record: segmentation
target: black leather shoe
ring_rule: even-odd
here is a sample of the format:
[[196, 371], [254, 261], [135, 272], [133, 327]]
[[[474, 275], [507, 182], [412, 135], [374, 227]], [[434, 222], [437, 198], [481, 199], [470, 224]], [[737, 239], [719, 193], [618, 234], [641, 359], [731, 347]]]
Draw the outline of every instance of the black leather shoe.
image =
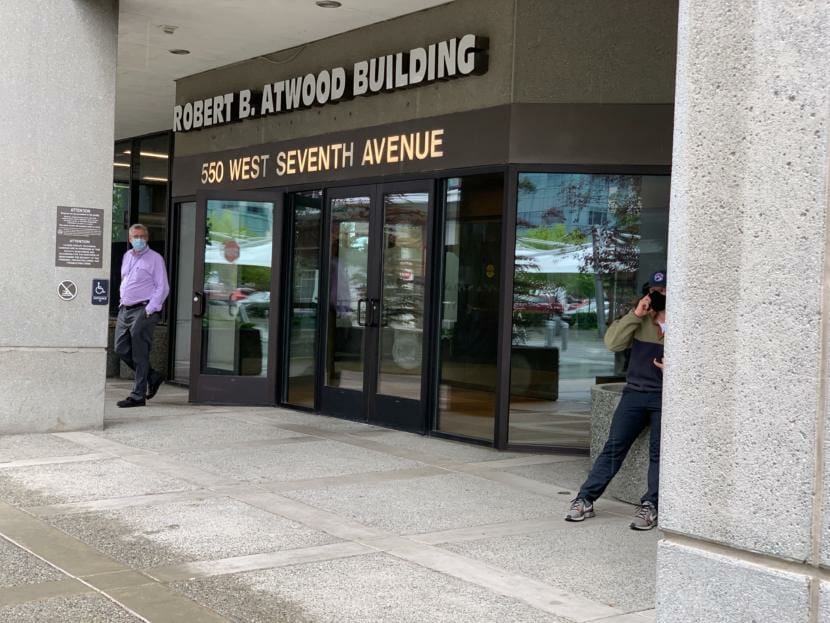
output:
[[157, 372], [157, 376], [153, 379], [148, 381], [148, 385], [146, 393], [146, 399], [152, 399], [157, 393], [164, 380], [163, 374]]
[[138, 400], [131, 397], [128, 397], [125, 399], [117, 402], [117, 406], [120, 408], [127, 408], [134, 407], [145, 406], [146, 403], [144, 399], [140, 399]]

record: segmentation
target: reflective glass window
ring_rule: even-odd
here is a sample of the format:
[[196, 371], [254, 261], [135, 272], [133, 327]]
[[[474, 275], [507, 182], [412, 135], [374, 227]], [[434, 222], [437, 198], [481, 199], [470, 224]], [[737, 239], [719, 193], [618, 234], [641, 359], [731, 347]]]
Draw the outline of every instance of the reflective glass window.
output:
[[202, 352], [201, 373], [206, 374], [245, 376], [268, 376], [269, 335], [271, 303], [272, 239], [274, 204], [264, 202], [208, 200], [204, 237], [198, 242], [204, 245], [204, 278], [205, 312], [202, 318]]
[[590, 443], [591, 386], [598, 382], [623, 379], [626, 368], [626, 354], [609, 352], [602, 341], [607, 326], [632, 308], [651, 272], [666, 267], [669, 176], [526, 173], [519, 175], [513, 291], [509, 443], [587, 448]]
[[322, 191], [295, 192], [291, 197], [293, 216], [291, 276], [290, 300], [288, 304], [288, 359], [287, 382], [284, 399], [287, 404], [313, 408], [314, 400], [320, 271], [322, 201]]
[[448, 179], [445, 184], [445, 219], [443, 231], [442, 263], [443, 267], [440, 314], [439, 380], [436, 430], [466, 437], [493, 440], [496, 403], [499, 298], [503, 189], [503, 175], [499, 173]]

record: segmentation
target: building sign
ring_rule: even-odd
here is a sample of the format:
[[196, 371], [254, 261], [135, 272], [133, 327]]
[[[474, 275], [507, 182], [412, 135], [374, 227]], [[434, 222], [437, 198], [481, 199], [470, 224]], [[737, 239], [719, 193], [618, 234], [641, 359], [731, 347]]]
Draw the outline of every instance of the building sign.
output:
[[222, 189], [254, 189], [322, 181], [329, 182], [367, 177], [422, 172], [507, 162], [509, 122], [509, 106], [491, 108], [399, 123], [276, 142], [208, 154], [175, 158], [173, 166], [173, 193], [177, 196], [189, 195], [199, 190]]
[[[439, 128], [421, 132], [375, 137], [365, 140], [360, 151], [359, 166], [364, 167], [392, 163], [441, 158], [444, 154], [442, 149], [444, 130]], [[280, 151], [276, 156], [276, 172], [278, 176], [291, 175], [296, 173], [324, 171], [355, 166], [355, 142], [314, 146], [286, 151]]]
[[203, 163], [199, 180], [203, 186], [218, 185], [226, 181], [233, 182], [291, 177], [298, 175], [335, 171], [345, 169], [369, 169], [379, 165], [394, 164], [443, 158], [444, 131], [441, 127], [429, 130], [399, 134], [373, 136], [357, 143], [353, 141], [316, 144], [280, 150], [275, 153], [259, 153], [232, 158], [212, 160]]
[[104, 213], [103, 209], [57, 206], [56, 246], [55, 265], [67, 267], [102, 267], [102, 256]]
[[486, 72], [488, 41], [471, 33], [458, 38], [453, 38], [429, 45], [357, 62], [348, 70], [343, 67], [336, 67], [263, 85], [260, 90], [243, 89], [185, 103], [174, 107], [173, 128], [175, 132], [187, 132], [232, 122], [284, 113], [316, 106], [321, 106], [360, 96], [365, 96], [424, 85], [440, 80], [447, 80]]

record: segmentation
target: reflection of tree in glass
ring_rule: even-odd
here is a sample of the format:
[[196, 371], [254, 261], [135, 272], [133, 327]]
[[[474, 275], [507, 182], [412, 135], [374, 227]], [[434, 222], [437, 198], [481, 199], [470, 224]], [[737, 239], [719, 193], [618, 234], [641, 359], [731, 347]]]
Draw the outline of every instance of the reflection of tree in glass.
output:
[[552, 225], [543, 225], [536, 227], [532, 227], [528, 224], [528, 228], [521, 232], [522, 241], [527, 246], [531, 248], [544, 249], [554, 249], [558, 247], [564, 247], [584, 244], [589, 238], [579, 229], [574, 229], [569, 232], [563, 223], [557, 223]]
[[[641, 178], [637, 176], [572, 174], [528, 174], [520, 176], [518, 187], [519, 197], [519, 212], [517, 220], [517, 243], [526, 249], [537, 249], [546, 253], [538, 256], [578, 258], [576, 269], [585, 276], [577, 280], [565, 273], [539, 274], [540, 267], [530, 258], [517, 258], [514, 296], [553, 291], [569, 294], [572, 304], [592, 298], [599, 303], [583, 310], [595, 313], [600, 334], [604, 333], [606, 320], [605, 315], [606, 284], [611, 294], [609, 310], [614, 311], [620, 287], [639, 266], [639, 253], [641, 197]], [[583, 309], [584, 304], [572, 308]]]
[[112, 228], [112, 240], [126, 240], [125, 231], [125, 215], [128, 211], [129, 195], [129, 185], [125, 184], [114, 184], [112, 193], [113, 207], [113, 211], [111, 224]]
[[228, 240], [233, 239], [239, 242], [246, 240], [251, 237], [250, 231], [246, 227], [241, 225], [239, 216], [236, 211], [225, 209], [211, 210], [211, 217], [208, 218], [209, 226], [210, 238], [220, 244]]
[[[603, 277], [615, 273], [636, 273], [639, 267], [640, 214], [642, 209], [641, 194], [641, 178], [637, 176], [626, 176], [605, 175], [591, 177], [604, 185], [607, 193], [607, 218], [591, 226], [592, 253], [584, 259], [580, 271], [593, 273], [595, 277], [597, 322], [600, 334], [604, 335], [606, 324], [604, 304], [605, 300]], [[584, 197], [577, 191], [573, 196], [579, 202], [588, 200], [588, 194]], [[616, 308], [616, 300], [610, 300], [610, 309]]]
[[594, 250], [593, 255], [585, 260], [585, 270], [603, 274], [618, 272], [637, 272], [639, 265], [640, 218], [642, 209], [641, 190], [641, 178], [632, 176], [601, 176], [607, 179], [608, 189], [608, 222], [592, 226], [591, 233]]

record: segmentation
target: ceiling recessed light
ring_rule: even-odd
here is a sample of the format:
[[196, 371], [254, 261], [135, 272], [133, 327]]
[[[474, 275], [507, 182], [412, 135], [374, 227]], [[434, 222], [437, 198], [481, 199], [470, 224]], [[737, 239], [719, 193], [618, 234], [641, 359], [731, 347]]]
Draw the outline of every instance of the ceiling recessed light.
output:
[[172, 54], [179, 55], [185, 55], [190, 54], [190, 51], [185, 49], [172, 49], [168, 51]]
[[316, 3], [317, 6], [323, 8], [337, 8], [343, 5], [341, 2], [334, 0], [318, 0]]

